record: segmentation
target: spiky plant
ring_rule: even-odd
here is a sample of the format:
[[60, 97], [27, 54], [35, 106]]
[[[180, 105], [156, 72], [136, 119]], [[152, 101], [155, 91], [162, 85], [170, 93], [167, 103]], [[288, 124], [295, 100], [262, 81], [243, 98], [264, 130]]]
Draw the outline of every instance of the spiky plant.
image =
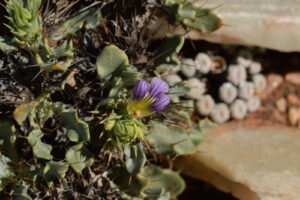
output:
[[237, 89], [232, 83], [226, 82], [224, 83], [223, 83], [219, 89], [219, 96], [221, 100], [227, 103], [232, 103], [234, 101], [238, 94], [238, 90]]
[[7, 18], [8, 18], [10, 23], [6, 25], [14, 36], [12, 42], [15, 43], [22, 48], [26, 47], [32, 50], [36, 50], [40, 45], [42, 41], [43, 29], [43, 24], [42, 19], [40, 13], [41, 0], [6, 0], [6, 10], [8, 14]]

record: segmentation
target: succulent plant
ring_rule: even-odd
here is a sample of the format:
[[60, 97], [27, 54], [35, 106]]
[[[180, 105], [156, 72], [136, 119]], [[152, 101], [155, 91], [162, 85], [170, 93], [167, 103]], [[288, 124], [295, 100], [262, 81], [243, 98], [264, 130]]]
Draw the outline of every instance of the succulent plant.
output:
[[204, 33], [210, 33], [218, 29], [222, 24], [222, 22], [220, 18], [212, 12], [212, 9], [202, 8], [195, 7], [193, 3], [179, 0], [164, 0], [163, 2], [164, 4], [175, 17], [177, 21], [178, 21], [188, 27]]
[[195, 58], [195, 61], [194, 61], [196, 69], [197, 69], [200, 73], [205, 74], [209, 73], [213, 64], [211, 59], [207, 54], [203, 53], [198, 53]]
[[183, 59], [181, 62], [181, 72], [188, 78], [189, 78], [193, 77], [196, 73], [196, 68], [195, 63], [193, 59], [187, 58], [189, 59]]
[[38, 48], [42, 41], [42, 37], [43, 25], [41, 17], [39, 11], [42, 1], [40, 0], [6, 0], [6, 10], [8, 14], [8, 18], [10, 23], [6, 25], [14, 35], [13, 42], [22, 48], [27, 47], [33, 50]]
[[248, 112], [254, 112], [260, 107], [261, 103], [260, 99], [256, 96], [252, 96], [248, 99], [247, 100], [246, 104], [247, 103]]
[[252, 62], [249, 66], [248, 70], [250, 74], [257, 74], [261, 72], [262, 68], [261, 64], [257, 62]]
[[239, 85], [239, 97], [243, 99], [247, 99], [246, 100], [250, 98], [254, 95], [255, 90], [254, 86], [255, 85], [251, 82], [244, 81], [246, 82], [241, 82]]
[[223, 103], [219, 103], [215, 105], [210, 114], [211, 119], [215, 122], [218, 123], [223, 123], [228, 120], [229, 120], [230, 116], [230, 111], [227, 105]]
[[212, 95], [204, 95], [196, 101], [196, 108], [199, 113], [200, 114], [204, 116], [208, 116], [211, 112], [213, 109], [215, 105], [215, 101], [214, 100], [211, 96]]
[[232, 118], [237, 119], [242, 119], [246, 116], [247, 112], [247, 106], [246, 102], [240, 99], [236, 99], [230, 106], [230, 110]]
[[257, 93], [260, 93], [265, 90], [267, 86], [267, 82], [265, 77], [261, 74], [254, 74], [252, 78], [254, 83], [255, 89]]
[[186, 94], [188, 98], [197, 99], [201, 98], [202, 94], [204, 94], [206, 90], [206, 88], [205, 83], [201, 82], [199, 79], [195, 78], [191, 78], [186, 81], [186, 87], [189, 88], [189, 92]]
[[161, 65], [162, 64], [179, 64], [180, 62], [177, 57], [177, 55], [183, 46], [185, 39], [184, 41], [184, 36], [180, 34], [169, 34], [171, 35], [167, 35], [166, 40], [156, 51], [154, 55], [155, 59], [154, 60], [154, 65], [157, 66]]
[[234, 101], [238, 94], [238, 90], [237, 89], [232, 83], [226, 82], [224, 83], [223, 83], [219, 89], [219, 95], [220, 99], [226, 103], [232, 103]]
[[246, 81], [247, 77], [246, 69], [244, 67], [237, 65], [231, 65], [228, 67], [228, 71], [227, 80], [231, 81], [234, 85], [239, 85], [241, 82]]

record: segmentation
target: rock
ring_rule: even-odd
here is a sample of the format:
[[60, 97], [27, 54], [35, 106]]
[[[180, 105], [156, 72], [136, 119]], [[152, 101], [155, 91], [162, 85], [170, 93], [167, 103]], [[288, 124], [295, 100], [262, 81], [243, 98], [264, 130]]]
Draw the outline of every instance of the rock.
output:
[[276, 106], [280, 112], [285, 113], [287, 108], [287, 103], [285, 98], [282, 98], [276, 101]]
[[285, 79], [286, 81], [295, 85], [300, 86], [300, 72], [289, 72], [291, 73], [287, 73], [285, 77]]
[[298, 97], [294, 94], [291, 93], [287, 95], [287, 100], [289, 104], [295, 105], [299, 105], [300, 103], [300, 101]]
[[199, 147], [197, 153], [193, 155], [182, 157], [176, 160], [175, 165], [178, 170], [189, 176], [206, 181], [223, 191], [229, 193], [241, 200], [299, 200], [300, 194], [300, 138], [299, 129], [276, 126], [269, 127], [261, 125], [250, 127], [244, 122], [243, 124], [231, 123], [212, 129], [204, 135], [205, 140]]
[[299, 120], [300, 120], [300, 115], [299, 108], [294, 107], [290, 107], [292, 108], [289, 108], [288, 114], [288, 118], [291, 125], [293, 126], [297, 125]]
[[284, 2], [281, 0], [211, 0], [207, 1], [199, 0], [189, 0], [200, 6], [208, 8], [215, 8], [215, 11], [222, 20], [224, 25], [218, 30], [211, 34], [205, 34], [195, 31], [187, 31], [181, 27], [174, 28], [170, 25], [164, 24], [162, 25], [160, 19], [150, 27], [151, 30], [158, 29], [156, 38], [163, 38], [168, 33], [176, 32], [179, 33], [183, 33], [189, 38], [197, 40], [204, 39], [213, 42], [227, 44], [239, 44], [253, 46], [258, 46], [287, 52], [300, 51], [300, 5], [298, 0], [285, 0]]
[[271, 93], [280, 86], [283, 82], [283, 77], [281, 75], [277, 74], [269, 74], [266, 76], [267, 82], [267, 88], [266, 93]]

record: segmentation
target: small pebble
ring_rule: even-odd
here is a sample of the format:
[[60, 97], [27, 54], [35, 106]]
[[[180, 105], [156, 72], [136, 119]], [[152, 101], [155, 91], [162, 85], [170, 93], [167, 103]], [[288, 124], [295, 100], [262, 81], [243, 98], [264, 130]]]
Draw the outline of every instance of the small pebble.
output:
[[285, 80], [290, 83], [294, 84], [298, 86], [300, 86], [300, 72], [291, 72], [285, 75]]
[[283, 82], [283, 77], [281, 75], [277, 74], [268, 74], [266, 78], [267, 80], [267, 93], [271, 93], [280, 86]]
[[288, 114], [288, 118], [291, 125], [293, 126], [297, 125], [300, 118], [300, 114], [299, 109], [300, 108], [292, 107], [290, 108], [289, 109]]
[[287, 109], [287, 102], [285, 98], [280, 98], [282, 99], [277, 100], [275, 104], [276, 104], [276, 106], [280, 112], [285, 113]]
[[243, 57], [239, 57], [238, 56], [237, 61], [238, 64], [243, 66], [247, 68], [248, 67], [251, 65], [252, 61], [252, 60], [247, 59]]
[[300, 101], [298, 97], [294, 94], [291, 94], [291, 93], [287, 95], [287, 100], [289, 104], [295, 105], [299, 105], [300, 103]]

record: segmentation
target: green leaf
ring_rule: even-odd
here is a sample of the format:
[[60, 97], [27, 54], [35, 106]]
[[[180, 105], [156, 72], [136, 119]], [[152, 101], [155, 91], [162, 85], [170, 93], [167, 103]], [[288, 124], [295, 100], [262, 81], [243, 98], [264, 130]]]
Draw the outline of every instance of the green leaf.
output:
[[67, 129], [67, 135], [69, 139], [73, 142], [85, 142], [90, 140], [90, 134], [89, 127], [87, 123], [79, 119], [76, 110], [72, 110], [68, 111], [65, 111], [61, 113], [60, 114], [60, 123], [63, 124], [61, 125]]
[[150, 197], [156, 197], [169, 195], [165, 193], [169, 193], [171, 198], [175, 198], [183, 192], [185, 188], [185, 183], [183, 179], [179, 176], [179, 174], [173, 171], [168, 169], [164, 169], [157, 167], [149, 167], [144, 169], [144, 171], [140, 174], [145, 178], [147, 178], [149, 182], [146, 188], [143, 193]]
[[14, 177], [15, 175], [12, 170], [10, 166], [10, 164], [11, 160], [8, 158], [0, 154], [0, 190], [1, 192], [10, 181], [10, 179]]
[[171, 154], [177, 154], [182, 155], [191, 154], [195, 152], [199, 144], [201, 143], [202, 139], [200, 132], [196, 130], [191, 128], [175, 127], [169, 127], [161, 123], [153, 122], [152, 123], [152, 129], [151, 134], [148, 135], [149, 140], [152, 142], [155, 148], [158, 153]]
[[65, 177], [66, 173], [69, 168], [69, 164], [62, 162], [50, 161], [49, 163], [48, 161], [44, 169], [44, 177], [48, 184], [52, 184], [54, 180], [59, 180], [64, 177]]
[[43, 136], [43, 134], [41, 130], [39, 129], [35, 129], [31, 131], [28, 136], [27, 139], [30, 145], [32, 146], [34, 155], [39, 158], [42, 158], [47, 160], [51, 160], [53, 158], [52, 154], [51, 156], [52, 146], [48, 144], [42, 142], [41, 139]]
[[177, 60], [177, 55], [183, 46], [184, 42], [184, 36], [180, 34], [170, 34], [172, 35], [167, 35], [166, 40], [158, 49], [155, 53], [154, 55], [155, 59], [154, 62], [155, 66], [157, 66], [164, 63], [174, 64], [178, 64], [179, 62], [178, 58]]
[[1, 37], [0, 35], [0, 50], [6, 53], [13, 52], [11, 51], [16, 51], [17, 49], [16, 47], [12, 45], [10, 41], [8, 41], [8, 39], [4, 37]]
[[31, 103], [27, 103], [19, 105], [16, 109], [15, 109], [13, 114], [15, 119], [20, 126], [26, 119], [31, 111], [32, 111], [37, 107], [39, 103], [37, 102], [29, 102]]
[[81, 174], [82, 170], [86, 168], [86, 167], [90, 167], [94, 162], [94, 160], [91, 156], [89, 152], [82, 148], [83, 144], [81, 143], [74, 146], [70, 147], [71, 148], [67, 151], [65, 156], [67, 161], [71, 166], [76, 173]]
[[125, 164], [126, 164], [127, 171], [132, 175], [139, 173], [144, 166], [146, 162], [146, 158], [145, 154], [143, 150], [143, 147], [141, 143], [140, 143], [136, 145], [130, 145], [125, 147], [124, 150], [126, 160]]
[[24, 182], [22, 181], [16, 185], [12, 190], [11, 195], [11, 199], [14, 200], [32, 200], [32, 199], [27, 193], [29, 186]]
[[97, 27], [100, 23], [101, 15], [98, 9], [94, 7], [92, 7], [88, 9], [80, 12], [76, 15], [65, 21], [58, 30], [55, 34], [57, 34], [57, 36], [53, 38], [56, 40], [60, 40], [66, 38], [67, 36], [76, 34], [83, 26], [87, 29], [92, 29]]
[[12, 160], [14, 161], [18, 161], [19, 157], [16, 146], [16, 131], [14, 125], [10, 122], [6, 121], [4, 122], [0, 122], [0, 142], [2, 139], [2, 154], [8, 157]]
[[128, 57], [127, 56], [124, 51], [123, 51], [116, 46], [114, 45], [110, 45], [106, 47], [105, 47], [97, 58], [96, 65], [97, 72], [100, 79], [103, 79], [114, 72], [117, 68], [128, 65], [129, 63]]

